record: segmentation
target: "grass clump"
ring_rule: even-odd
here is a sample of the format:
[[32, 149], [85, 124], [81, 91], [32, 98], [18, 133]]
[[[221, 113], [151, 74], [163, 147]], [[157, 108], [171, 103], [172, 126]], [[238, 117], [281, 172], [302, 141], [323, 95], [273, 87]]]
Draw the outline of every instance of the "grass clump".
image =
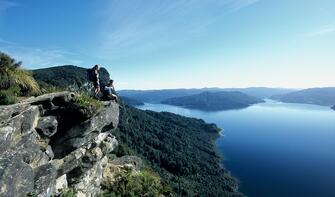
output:
[[103, 103], [100, 101], [93, 98], [86, 94], [87, 93], [81, 92], [83, 93], [78, 93], [75, 97], [73, 101], [73, 104], [69, 107], [76, 115], [77, 113], [77, 119], [82, 121], [87, 119], [91, 117], [97, 113], [103, 106]]
[[78, 94], [74, 99], [74, 103], [82, 107], [93, 107], [97, 110], [101, 108], [103, 106], [102, 102], [91, 97], [86, 93], [82, 92]]
[[75, 194], [73, 190], [72, 189], [68, 189], [63, 191], [62, 191], [60, 195], [58, 196], [63, 197], [75, 197]]
[[11, 104], [17, 101], [16, 97], [20, 96], [24, 96], [37, 95], [41, 93], [40, 88], [38, 84], [30, 72], [23, 69], [21, 67], [22, 62], [18, 62], [5, 53], [0, 52], [0, 85], [1, 93], [0, 104]]

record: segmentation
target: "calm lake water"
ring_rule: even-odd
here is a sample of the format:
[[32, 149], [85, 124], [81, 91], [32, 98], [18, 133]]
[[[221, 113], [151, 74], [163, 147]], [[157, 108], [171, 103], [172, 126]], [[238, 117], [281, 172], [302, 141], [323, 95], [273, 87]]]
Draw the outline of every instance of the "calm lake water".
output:
[[299, 104], [287, 104], [271, 101], [270, 100], [265, 103], [255, 105], [245, 109], [214, 112], [207, 112], [196, 110], [185, 109], [178, 107], [160, 104], [149, 104], [139, 107], [141, 109], [147, 109], [155, 111], [166, 111], [190, 117], [194, 117], [201, 118], [210, 123], [215, 123], [224, 130], [224, 135], [217, 139], [216, 143], [219, 150], [224, 156], [223, 161], [226, 168], [231, 171], [232, 175], [240, 180], [240, 190], [250, 197], [335, 197], [335, 112], [327, 107]]

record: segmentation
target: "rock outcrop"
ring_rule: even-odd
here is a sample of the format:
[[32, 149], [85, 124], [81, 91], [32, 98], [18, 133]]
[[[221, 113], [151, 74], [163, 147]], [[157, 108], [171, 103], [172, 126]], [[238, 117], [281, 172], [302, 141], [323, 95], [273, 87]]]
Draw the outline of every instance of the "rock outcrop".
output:
[[[118, 145], [116, 138], [112, 135], [112, 131], [116, 128], [119, 120], [119, 108], [118, 104], [112, 101], [103, 103], [103, 107], [88, 117], [80, 115], [81, 111], [76, 108], [73, 101], [76, 95], [70, 92], [60, 92], [27, 99], [17, 104], [0, 107], [0, 196], [6, 196], [11, 197], [32, 195], [39, 196], [52, 196], [57, 195], [68, 188], [71, 188], [76, 194], [76, 196], [97, 196], [101, 190], [101, 185], [107, 181], [103, 178], [111, 176], [103, 173], [108, 171], [113, 162], [109, 162], [108, 154]], [[129, 158], [115, 160], [114, 162], [118, 165], [124, 164]], [[135, 166], [142, 165], [140, 160], [131, 159]]]

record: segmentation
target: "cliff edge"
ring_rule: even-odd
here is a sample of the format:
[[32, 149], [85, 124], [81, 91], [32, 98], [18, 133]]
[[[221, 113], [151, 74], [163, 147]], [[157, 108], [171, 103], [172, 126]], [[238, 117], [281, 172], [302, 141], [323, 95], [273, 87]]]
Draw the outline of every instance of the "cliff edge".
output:
[[101, 192], [101, 186], [106, 179], [110, 182], [110, 163], [107, 155], [116, 147], [118, 143], [112, 132], [117, 126], [119, 121], [119, 105], [114, 102], [104, 102], [102, 107], [96, 111], [77, 106], [75, 103], [76, 94], [69, 92], [58, 92], [44, 95], [27, 99], [17, 104], [0, 107], [0, 196], [49, 196], [58, 195], [70, 188], [73, 190], [76, 196], [95, 196]]

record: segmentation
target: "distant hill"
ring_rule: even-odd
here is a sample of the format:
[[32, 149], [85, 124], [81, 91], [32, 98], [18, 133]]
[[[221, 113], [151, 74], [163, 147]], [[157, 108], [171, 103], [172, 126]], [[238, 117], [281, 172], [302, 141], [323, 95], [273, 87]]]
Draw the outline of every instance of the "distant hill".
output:
[[162, 103], [166, 104], [179, 106], [187, 108], [205, 110], [213, 111], [220, 110], [237, 109], [244, 108], [257, 103], [264, 102], [263, 100], [253, 97], [247, 95], [243, 93], [234, 91], [235, 92], [222, 91], [220, 92], [204, 92], [199, 94], [188, 96], [172, 98], [162, 101]]
[[329, 87], [325, 88], [311, 88], [289, 93], [288, 94], [272, 96], [271, 98], [275, 100], [277, 100], [288, 103], [297, 103], [312, 104], [326, 106], [330, 106], [334, 105], [335, 99], [335, 87]]
[[155, 90], [124, 90], [118, 91], [119, 96], [124, 96], [129, 98], [133, 98], [140, 101], [150, 103], [159, 103], [164, 100], [171, 98], [185, 96], [191, 95], [198, 94], [205, 91], [220, 91], [220, 89], [218, 88], [208, 88], [204, 89], [175, 89]]
[[[80, 67], [71, 65], [66, 65], [64, 66], [60, 66], [40, 69], [32, 70], [34, 78], [35, 78], [42, 88], [46, 88], [51, 86], [55, 87], [68, 89], [68, 87], [72, 87], [76, 88], [81, 87], [86, 83], [88, 82], [87, 77], [87, 69], [85, 68]], [[107, 83], [109, 79], [109, 75], [108, 71], [104, 68], [100, 68], [100, 79], [102, 84], [106, 84]]]
[[238, 91], [246, 94], [250, 96], [256, 97], [261, 99], [268, 98], [269, 98], [274, 95], [285, 94], [296, 91], [298, 91], [294, 89], [276, 88], [258, 87], [250, 87], [248, 88], [227, 88], [222, 90], [227, 91]]
[[144, 105], [144, 103], [135, 99], [126, 97], [121, 97], [122, 101], [126, 104], [130, 106], [137, 106]]
[[209, 92], [232, 91], [238, 91], [246, 94], [250, 96], [256, 97], [261, 99], [270, 97], [274, 95], [285, 94], [296, 90], [288, 89], [275, 88], [255, 87], [250, 88], [212, 88], [190, 89], [177, 89], [155, 90], [124, 90], [118, 91], [118, 95], [124, 96], [138, 100], [143, 102], [152, 103], [160, 103], [164, 100], [171, 98], [186, 96], [194, 95], [195, 94], [199, 94], [203, 92]]

